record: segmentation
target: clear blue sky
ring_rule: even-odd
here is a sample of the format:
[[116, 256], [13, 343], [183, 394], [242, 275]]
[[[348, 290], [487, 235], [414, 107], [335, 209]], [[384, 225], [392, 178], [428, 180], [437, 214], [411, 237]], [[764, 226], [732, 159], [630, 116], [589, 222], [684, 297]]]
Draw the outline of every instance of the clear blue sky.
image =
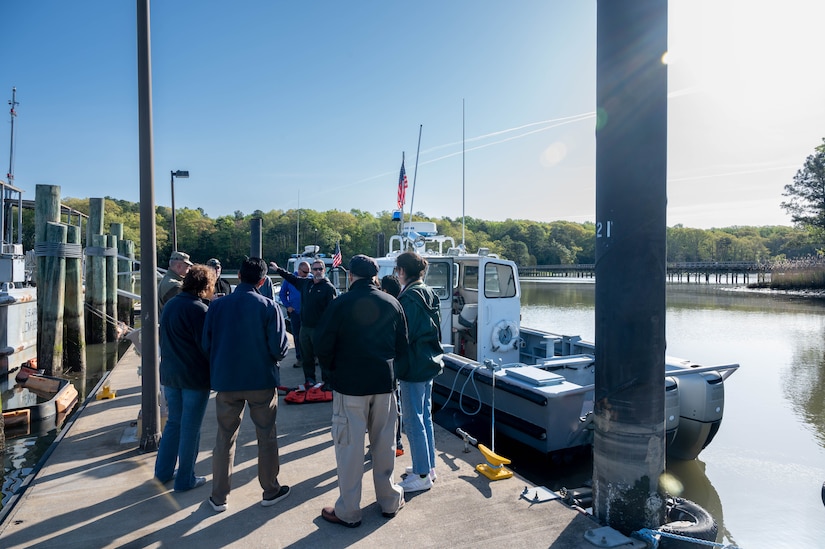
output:
[[[590, 221], [595, 219], [595, 0], [470, 0], [402, 2], [361, 1], [157, 0], [151, 4], [155, 193], [157, 204], [170, 206], [170, 170], [190, 170], [191, 178], [175, 182], [177, 207], [201, 208], [210, 216], [296, 208], [380, 211], [393, 210], [402, 150], [411, 184], [414, 178], [419, 127], [423, 125], [421, 145], [413, 207], [431, 216], [462, 216], [462, 100], [465, 106], [465, 213], [475, 218]], [[782, 190], [825, 135], [825, 74], [823, 70], [825, 3], [820, 0], [747, 1], [721, 0], [671, 0], [670, 5], [669, 86], [668, 223], [700, 228], [791, 223], [780, 206]], [[136, 2], [128, 0], [5, 0], [0, 5], [3, 33], [0, 96], [4, 106], [17, 86], [15, 181], [33, 199], [36, 184], [60, 185], [63, 197], [112, 197], [139, 200], [136, 40]], [[0, 164], [6, 172], [10, 120], [6, 110], [0, 135]]]

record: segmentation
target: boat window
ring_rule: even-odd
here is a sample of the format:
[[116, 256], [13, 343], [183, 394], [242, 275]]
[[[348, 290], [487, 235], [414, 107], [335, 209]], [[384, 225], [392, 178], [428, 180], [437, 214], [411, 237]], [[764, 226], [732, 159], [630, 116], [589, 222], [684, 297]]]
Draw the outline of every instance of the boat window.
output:
[[478, 265], [467, 265], [465, 264], [464, 268], [463, 287], [467, 289], [472, 289], [477, 290], [479, 286], [478, 285]]
[[502, 264], [489, 263], [485, 265], [485, 288], [484, 294], [486, 298], [503, 298], [514, 297], [516, 294], [516, 287], [513, 269], [510, 265]]
[[429, 265], [425, 278], [425, 283], [433, 289], [439, 299], [448, 299], [452, 297], [452, 281], [450, 264], [445, 262], [432, 262]]

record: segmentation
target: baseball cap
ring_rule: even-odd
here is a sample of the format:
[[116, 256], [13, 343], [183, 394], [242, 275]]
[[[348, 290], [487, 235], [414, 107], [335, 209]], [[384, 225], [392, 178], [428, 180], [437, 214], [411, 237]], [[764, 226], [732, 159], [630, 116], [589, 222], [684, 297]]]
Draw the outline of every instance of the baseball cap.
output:
[[192, 266], [193, 264], [190, 258], [189, 254], [183, 252], [177, 251], [173, 251], [170, 257], [170, 260], [176, 260], [185, 262], [188, 265]]

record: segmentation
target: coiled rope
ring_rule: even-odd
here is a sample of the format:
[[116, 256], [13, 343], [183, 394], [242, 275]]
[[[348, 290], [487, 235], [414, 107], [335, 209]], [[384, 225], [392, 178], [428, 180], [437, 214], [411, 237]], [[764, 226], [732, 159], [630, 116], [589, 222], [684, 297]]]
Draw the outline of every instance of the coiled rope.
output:
[[652, 549], [657, 549], [661, 537], [665, 537], [702, 546], [726, 549], [740, 549], [735, 545], [728, 545], [694, 538], [673, 533], [644, 528], [633, 533], [634, 536], [650, 544]]

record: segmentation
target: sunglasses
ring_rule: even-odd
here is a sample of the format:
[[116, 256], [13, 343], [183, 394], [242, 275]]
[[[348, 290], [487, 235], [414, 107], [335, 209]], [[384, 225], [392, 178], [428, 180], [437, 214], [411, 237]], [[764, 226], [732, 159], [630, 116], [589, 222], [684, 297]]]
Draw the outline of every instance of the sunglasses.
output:
[[307, 274], [311, 271], [307, 270], [299, 270], [300, 273], [305, 274]]
[[312, 270], [315, 271], [324, 271], [324, 267], [313, 267]]

